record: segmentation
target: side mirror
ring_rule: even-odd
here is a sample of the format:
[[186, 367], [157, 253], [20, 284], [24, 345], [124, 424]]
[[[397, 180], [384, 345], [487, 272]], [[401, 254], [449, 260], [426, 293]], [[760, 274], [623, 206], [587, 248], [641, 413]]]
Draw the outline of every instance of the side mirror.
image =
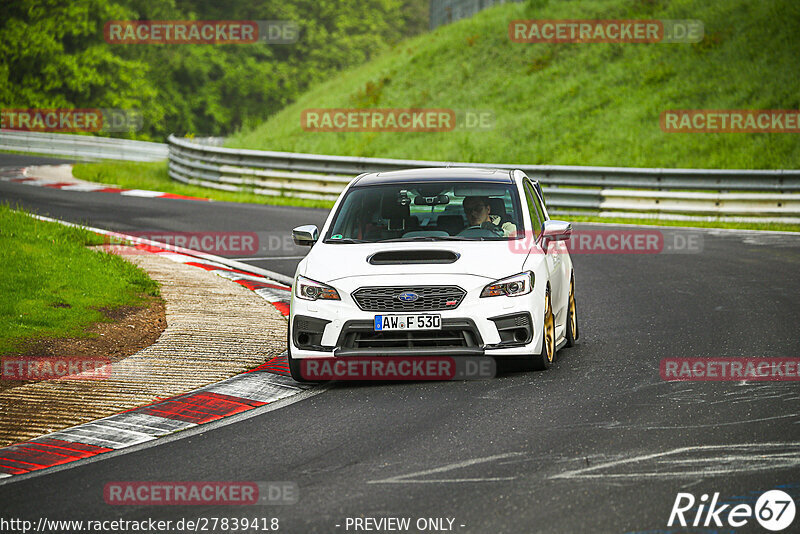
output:
[[303, 225], [293, 229], [292, 234], [294, 243], [299, 246], [312, 246], [317, 241], [319, 236], [317, 227], [314, 225]]
[[566, 241], [571, 237], [572, 231], [571, 223], [558, 220], [548, 220], [543, 223], [542, 234], [542, 241], [545, 246], [550, 241]]

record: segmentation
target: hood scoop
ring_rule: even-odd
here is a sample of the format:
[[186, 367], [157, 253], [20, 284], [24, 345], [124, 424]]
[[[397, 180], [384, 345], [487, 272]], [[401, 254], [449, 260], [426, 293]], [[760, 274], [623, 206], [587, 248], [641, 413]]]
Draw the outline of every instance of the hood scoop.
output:
[[397, 265], [420, 264], [450, 264], [459, 259], [460, 254], [449, 250], [392, 250], [378, 252], [371, 255], [367, 258], [368, 263], [375, 265]]

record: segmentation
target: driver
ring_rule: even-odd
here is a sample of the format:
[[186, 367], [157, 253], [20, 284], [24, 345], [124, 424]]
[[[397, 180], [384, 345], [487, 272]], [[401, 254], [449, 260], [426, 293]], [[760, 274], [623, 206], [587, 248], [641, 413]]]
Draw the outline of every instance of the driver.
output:
[[470, 227], [478, 227], [492, 231], [499, 235], [508, 237], [516, 235], [516, 225], [509, 221], [502, 223], [500, 215], [492, 215], [489, 201], [487, 196], [468, 196], [464, 198], [462, 205]]

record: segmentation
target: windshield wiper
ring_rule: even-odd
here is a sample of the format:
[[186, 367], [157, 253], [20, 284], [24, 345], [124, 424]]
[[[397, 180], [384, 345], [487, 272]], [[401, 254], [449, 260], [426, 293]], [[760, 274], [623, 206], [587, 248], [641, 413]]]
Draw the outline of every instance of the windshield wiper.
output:
[[367, 243], [372, 241], [349, 238], [344, 238], [342, 239], [326, 239], [324, 242], [327, 244], [332, 244], [341, 243], [348, 244]]
[[415, 237], [400, 238], [396, 238], [378, 241], [379, 243], [396, 242], [401, 242], [406, 241], [410, 242], [415, 241], [458, 241], [475, 240], [475, 238], [469, 238], [454, 236], [413, 236]]

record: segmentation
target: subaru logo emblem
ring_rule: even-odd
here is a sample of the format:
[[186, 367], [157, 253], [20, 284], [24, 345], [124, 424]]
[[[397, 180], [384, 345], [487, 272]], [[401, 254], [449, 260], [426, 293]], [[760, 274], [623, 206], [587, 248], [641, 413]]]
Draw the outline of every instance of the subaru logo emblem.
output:
[[419, 299], [419, 295], [415, 293], [410, 291], [406, 291], [396, 296], [398, 300], [409, 303], [417, 301]]

